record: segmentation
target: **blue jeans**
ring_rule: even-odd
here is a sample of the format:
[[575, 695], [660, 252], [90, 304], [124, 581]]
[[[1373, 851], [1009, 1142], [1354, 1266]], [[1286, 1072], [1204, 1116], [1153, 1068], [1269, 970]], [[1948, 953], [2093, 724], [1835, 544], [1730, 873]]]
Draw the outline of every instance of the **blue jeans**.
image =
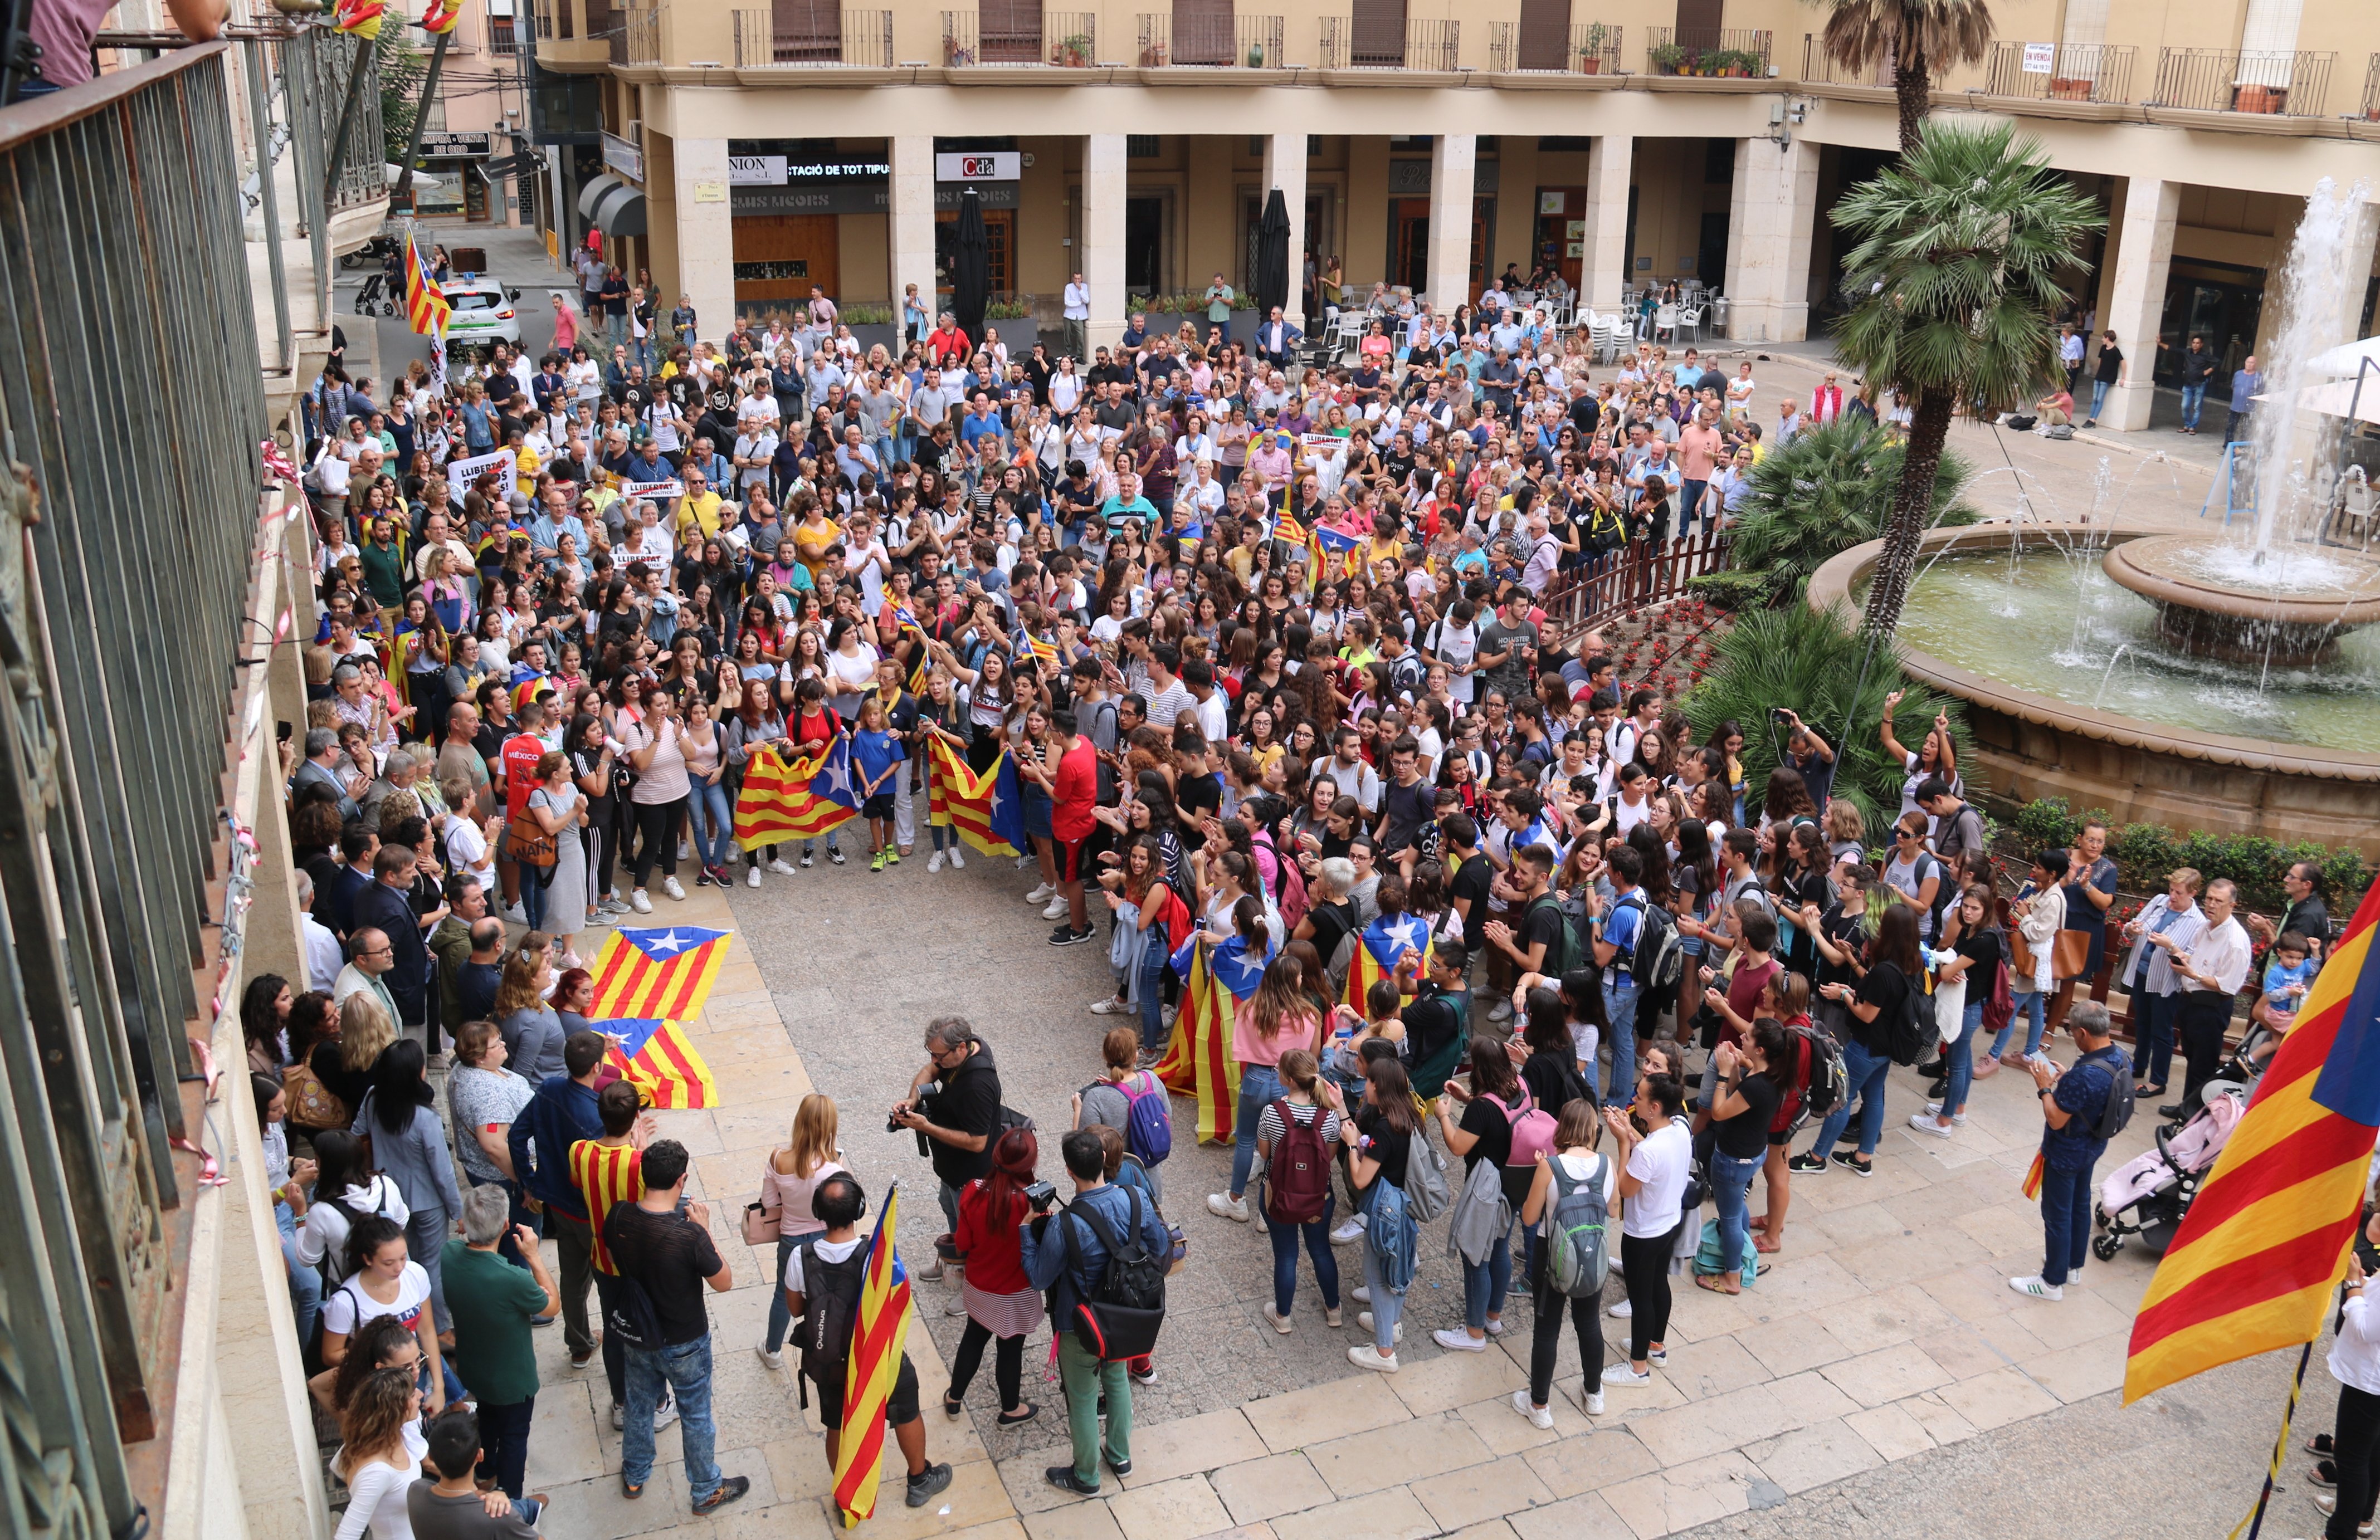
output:
[[2092, 400], [2088, 415], [2093, 420], [2098, 417], [2102, 409], [2110, 386], [2110, 382], [2095, 380], [2092, 385]]
[[624, 1434], [622, 1480], [629, 1485], [642, 1485], [650, 1478], [655, 1458], [654, 1416], [665, 1388], [674, 1392], [680, 1411], [680, 1425], [689, 1497], [697, 1507], [708, 1500], [723, 1484], [714, 1455], [715, 1430], [711, 1410], [712, 1356], [710, 1340], [708, 1335], [692, 1341], [656, 1350], [625, 1348], [626, 1418]]
[[1944, 1046], [1943, 1056], [1949, 1068], [1941, 1104], [1945, 1112], [1955, 1112], [1962, 1109], [1969, 1096], [1973, 1076], [1973, 1050], [1981, 1025], [1985, 1001], [1974, 999], [1964, 1005], [1960, 1035], [1954, 1041]]
[[[828, 852], [832, 854], [838, 850], [836, 835], [840, 829], [829, 831], [824, 837], [825, 845]], [[804, 840], [801, 846], [802, 855], [806, 857], [813, 855], [815, 852], [816, 842], [811, 840]]]
[[1312, 1262], [1325, 1307], [1335, 1311], [1340, 1305], [1340, 1276], [1330, 1237], [1336, 1197], [1328, 1195], [1319, 1219], [1294, 1226], [1269, 1222], [1269, 1232], [1273, 1256], [1273, 1291], [1275, 1311], [1287, 1317], [1293, 1303], [1297, 1271], [1297, 1253], [1301, 1236]]
[[1855, 1038], [1842, 1044], [1847, 1080], [1844, 1092], [1822, 1126], [1811, 1152], [1823, 1158], [1830, 1155], [1850, 1121], [1854, 1097], [1860, 1099], [1861, 1121], [1858, 1137], [1858, 1153], [1871, 1158], [1881, 1137], [1884, 1120], [1886, 1082], [1892, 1061], [1884, 1055], [1872, 1056]]
[[1512, 1255], [1510, 1243], [1512, 1224], [1509, 1220], [1504, 1230], [1498, 1235], [1485, 1262], [1474, 1265], [1466, 1258], [1463, 1260], [1465, 1323], [1473, 1330], [1484, 1330], [1489, 1316], [1500, 1316], [1512, 1281]]
[[301, 1351], [311, 1340], [322, 1300], [322, 1279], [320, 1270], [298, 1260], [296, 1250], [294, 1213], [286, 1204], [275, 1203], [275, 1217], [287, 1274], [288, 1287]]
[[529, 929], [544, 930], [552, 892], [551, 876], [554, 868], [549, 867], [542, 870], [524, 864], [521, 869], [520, 891], [522, 906]]
[[2041, 1274], [2044, 1282], [2058, 1287], [2082, 1270], [2087, 1253], [2093, 1221], [2093, 1167], [2086, 1165], [2076, 1170], [2046, 1170], [2039, 1196], [2046, 1233], [2045, 1260]]
[[769, 1352], [777, 1352], [783, 1348], [791, 1324], [791, 1315], [785, 1304], [783, 1281], [790, 1256], [797, 1243], [796, 1239], [780, 1236], [775, 1248], [775, 1261], [766, 1329], [765, 1344]]
[[1367, 1240], [1360, 1243], [1366, 1284], [1374, 1322], [1374, 1340], [1376, 1348], [1383, 1354], [1393, 1355], [1395, 1352], [1395, 1333], [1402, 1311], [1403, 1294], [1390, 1291], [1379, 1261]]
[[1146, 949], [1140, 967], [1138, 980], [1141, 1039], [1143, 1049], [1152, 1053], [1163, 1053], [1168, 1042], [1168, 1030], [1163, 1018], [1163, 981], [1170, 961], [1161, 934], [1151, 939]]
[[1265, 1108], [1282, 1095], [1275, 1066], [1249, 1064], [1242, 1067], [1240, 1088], [1235, 1110], [1234, 1148], [1229, 1195], [1237, 1198], [1245, 1194], [1257, 1154], [1258, 1122]]
[[533, 1416], [535, 1399], [533, 1394], [519, 1402], [503, 1406], [479, 1405], [481, 1450], [479, 1473], [481, 1478], [492, 1480], [497, 1487], [517, 1501], [524, 1483], [527, 1449]]
[[2182, 425], [2193, 430], [2198, 427], [2201, 409], [2207, 387], [2203, 383], [2195, 385], [2184, 385], [2180, 391]]
[[658, 357], [649, 331], [643, 338], [632, 338], [630, 342], [630, 362], [644, 367], [650, 380], [658, 370]]
[[2174, 1029], [2176, 997], [2151, 994], [2143, 985], [2136, 984], [2131, 993], [2133, 1015], [2136, 1025], [2136, 1045], [2132, 1054], [2133, 1072], [2143, 1083], [2162, 1086], [2167, 1084], [2175, 1041]]
[[1623, 1106], [1633, 1103], [1635, 1093], [1635, 1023], [1639, 990], [1633, 978], [1622, 982], [1608, 975], [1602, 987], [1609, 1019], [1611, 1070], [1609, 1087], [1605, 1097], [1606, 1105]]
[[2040, 1050], [2046, 1028], [2046, 995], [2043, 991], [2012, 990], [2013, 1015], [1996, 1036], [1991, 1048], [1991, 1055], [1997, 1059], [2006, 1048], [2017, 1021], [2023, 1018], [2028, 1024], [2028, 1039], [2024, 1053], [2028, 1058]]
[[722, 782], [710, 783], [694, 782], [687, 801], [692, 826], [694, 853], [698, 866], [705, 869], [726, 867], [734, 852], [734, 811]]
[[1749, 1186], [1765, 1163], [1765, 1155], [1742, 1160], [1715, 1150], [1711, 1161], [1712, 1188], [1719, 1228], [1722, 1272], [1741, 1273], [1749, 1244], [1748, 1203]]

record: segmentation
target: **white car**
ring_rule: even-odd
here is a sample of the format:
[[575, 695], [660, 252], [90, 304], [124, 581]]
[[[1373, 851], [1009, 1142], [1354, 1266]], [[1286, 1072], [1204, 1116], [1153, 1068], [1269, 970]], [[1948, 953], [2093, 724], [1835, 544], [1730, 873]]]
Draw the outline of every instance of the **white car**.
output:
[[454, 276], [442, 285], [444, 296], [453, 308], [445, 331], [450, 346], [484, 347], [499, 341], [518, 347], [522, 334], [516, 307], [520, 290], [505, 287], [489, 276]]

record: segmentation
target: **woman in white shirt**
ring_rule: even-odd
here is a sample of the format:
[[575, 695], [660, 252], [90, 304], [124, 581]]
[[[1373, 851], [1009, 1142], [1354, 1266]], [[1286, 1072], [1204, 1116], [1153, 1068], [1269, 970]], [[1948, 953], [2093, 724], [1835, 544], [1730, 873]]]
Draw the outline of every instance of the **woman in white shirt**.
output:
[[879, 653], [868, 640], [866, 624], [845, 619], [837, 621], [832, 647], [824, 661], [826, 682], [832, 694], [833, 709], [847, 721], [856, 719], [863, 692], [874, 686]]
[[[1616, 1158], [1621, 1165], [1617, 1190], [1626, 1201], [1621, 1253], [1628, 1294], [1632, 1340], [1628, 1363], [1613, 1363], [1602, 1372], [1602, 1384], [1619, 1388], [1647, 1385], [1652, 1364], [1666, 1364], [1665, 1336], [1671, 1305], [1670, 1255], [1677, 1231], [1685, 1218], [1682, 1202], [1692, 1159], [1692, 1138], [1682, 1120], [1682, 1092], [1679, 1080], [1668, 1074], [1647, 1074], [1639, 1081], [1631, 1108], [1607, 1107], [1605, 1122], [1618, 1142]], [[1638, 1134], [1637, 1121], [1651, 1132]]]
[[[1553, 1158], [1538, 1157], [1532, 1185], [1519, 1217], [1525, 1227], [1547, 1225], [1565, 1194], [1583, 1186], [1599, 1189], [1608, 1213], [1617, 1190], [1615, 1163], [1596, 1152], [1603, 1126], [1594, 1100], [1582, 1097], [1560, 1109]], [[1541, 1242], [1533, 1248], [1538, 1265], [1536, 1276], [1529, 1280], [1535, 1308], [1529, 1388], [1512, 1392], [1512, 1406], [1541, 1430], [1553, 1426], [1550, 1402], [1566, 1297], [1553, 1288], [1550, 1279], [1551, 1246]], [[1604, 1412], [1601, 1373], [1604, 1353], [1598, 1294], [1566, 1300], [1578, 1341], [1584, 1376], [1584, 1404], [1589, 1415]]]
[[[423, 1399], [411, 1369], [392, 1367], [374, 1371], [358, 1389], [341, 1418], [342, 1446], [334, 1458], [332, 1469], [347, 1484], [350, 1500], [336, 1532], [336, 1540], [359, 1540], [368, 1531], [374, 1540], [410, 1540], [413, 1534], [407, 1492], [422, 1472], [420, 1461], [429, 1447], [419, 1429]], [[504, 1498], [504, 1512], [510, 1512], [510, 1498]]]

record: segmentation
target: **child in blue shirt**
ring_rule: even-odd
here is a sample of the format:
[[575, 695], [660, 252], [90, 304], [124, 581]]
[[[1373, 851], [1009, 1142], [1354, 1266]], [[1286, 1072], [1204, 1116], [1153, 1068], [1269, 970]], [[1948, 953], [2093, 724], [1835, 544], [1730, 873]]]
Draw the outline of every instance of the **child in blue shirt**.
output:
[[2309, 939], [2298, 931], [2284, 931], [2275, 940], [2263, 979], [2262, 991], [2252, 1016], [2272, 1028], [2277, 1037], [2258, 1045], [2251, 1058], [2259, 1063], [2269, 1057], [2277, 1046], [2277, 1037], [2290, 1032], [2321, 964], [2312, 957]]
[[868, 821], [871, 848], [871, 872], [881, 873], [888, 864], [898, 864], [899, 858], [894, 836], [895, 777], [907, 756], [899, 736], [889, 730], [882, 700], [871, 695], [860, 706], [852, 742], [852, 755], [863, 818]]

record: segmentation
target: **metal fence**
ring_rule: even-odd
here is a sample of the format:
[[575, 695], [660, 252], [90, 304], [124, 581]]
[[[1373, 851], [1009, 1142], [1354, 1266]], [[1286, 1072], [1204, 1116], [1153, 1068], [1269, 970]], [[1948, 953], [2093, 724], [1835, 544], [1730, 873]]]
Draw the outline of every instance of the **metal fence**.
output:
[[840, 31], [795, 30], [779, 27], [771, 8], [737, 9], [733, 13], [735, 60], [739, 68], [778, 65], [889, 67], [892, 62], [892, 13], [888, 10], [845, 11], [839, 14]]
[[2336, 53], [2300, 51], [2251, 51], [2166, 48], [2160, 51], [2155, 105], [2198, 110], [2303, 117], [2323, 116]]
[[2362, 117], [2366, 121], [2380, 122], [2380, 51], [2370, 55], [2360, 107]]
[[1539, 599], [1558, 638], [1566, 644], [1579, 634], [1641, 607], [1682, 598], [1690, 579], [1727, 568], [1730, 541], [1724, 533], [1705, 532], [1658, 546], [1633, 544], [1594, 565], [1573, 568], [1559, 576]]
[[1766, 77], [1773, 54], [1773, 32], [1764, 30], [1655, 27], [1646, 29], [1646, 67], [1649, 73], [1667, 76], [1736, 77]]
[[651, 9], [622, 10], [620, 28], [614, 38], [614, 61], [633, 66], [654, 66], [663, 63], [662, 12], [657, 5]]
[[944, 11], [941, 13], [943, 65], [956, 67], [989, 64], [1045, 65], [1066, 67], [1087, 67], [1098, 62], [1097, 13], [1044, 12], [1036, 17], [1026, 12], [998, 30], [982, 28], [979, 11]]
[[368, 74], [354, 93], [355, 103], [337, 177], [330, 196], [333, 211], [358, 206], [386, 197], [386, 153], [381, 107], [379, 58], [369, 42], [322, 26], [307, 26], [279, 42], [280, 67], [288, 100], [293, 136], [318, 147], [317, 153], [326, 155], [337, 134], [337, 122], [350, 93], [350, 76], [359, 55]]
[[[225, 43], [200, 45], [0, 112], [0, 288], [12, 323], [0, 329], [0, 444], [24, 473], [0, 476], [0, 653], [11, 708], [0, 714], [0, 1477], [20, 1526], [59, 1537], [141, 1534], [164, 1461], [128, 1461], [124, 1446], [160, 1437], [179, 1351], [177, 1272], [188, 1243], [168, 1217], [188, 1197], [168, 1141], [188, 1136], [178, 1082], [192, 1070], [184, 1032], [207, 1009], [197, 981], [222, 829], [226, 721], [257, 525], [263, 410], [238, 191], [243, 173], [228, 99]], [[125, 358], [203, 361], [206, 388], [175, 392], [122, 389]]]
[[1220, 67], [1278, 68], [1286, 67], [1284, 45], [1284, 17], [1243, 14], [1224, 16], [1175, 12], [1172, 13], [1140, 13], [1137, 18], [1137, 62], [1141, 67]]
[[1557, 29], [1538, 30], [1526, 23], [1489, 22], [1489, 67], [1492, 72], [1575, 73], [1590, 75], [1621, 73], [1622, 28], [1599, 22], [1569, 27], [1566, 37]]
[[2137, 50], [2130, 46], [2095, 44], [2032, 45], [2018, 42], [1994, 44], [1986, 62], [1985, 94], [2019, 99], [2124, 103], [2131, 102], [2131, 82]]
[[1810, 83], [1891, 88], [1896, 80], [1895, 67], [1889, 59], [1865, 69], [1855, 68], [1833, 57], [1825, 47], [1823, 38], [1816, 34], [1803, 34], [1801, 80]]
[[1401, 31], [1391, 22], [1373, 23], [1366, 18], [1326, 16], [1318, 18], [1318, 60], [1323, 68], [1397, 68], [1449, 72], [1458, 68], [1460, 23], [1451, 19], [1405, 18]]

